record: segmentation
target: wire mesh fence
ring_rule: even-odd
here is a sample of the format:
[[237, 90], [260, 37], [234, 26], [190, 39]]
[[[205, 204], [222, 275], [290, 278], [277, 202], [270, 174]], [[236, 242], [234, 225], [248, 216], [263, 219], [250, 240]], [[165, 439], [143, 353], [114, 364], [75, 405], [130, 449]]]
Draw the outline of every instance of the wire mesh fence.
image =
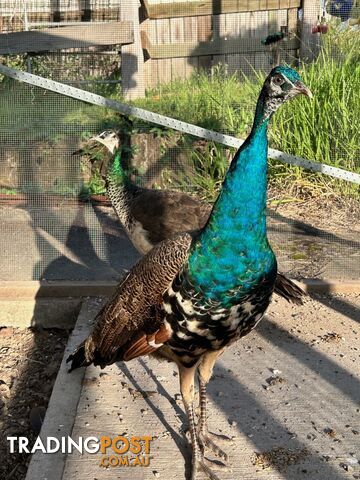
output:
[[[89, 136], [109, 128], [120, 129], [128, 148], [125, 162], [134, 182], [152, 188], [167, 188], [185, 191], [211, 203], [216, 196], [234, 150], [168, 129], [122, 117], [111, 110], [91, 105], [3, 77], [0, 84], [0, 210], [1, 280], [102, 280], [118, 278], [137, 258], [135, 250], [129, 247], [124, 233], [108, 205], [94, 202], [94, 195], [105, 194], [105, 185], [92, 175], [84, 158], [73, 154]], [[277, 61], [297, 65], [299, 57], [298, 25], [304, 12], [300, 1], [295, 7], [270, 10], [187, 16], [192, 6], [182, 5], [184, 17], [148, 18], [142, 28], [151, 44], [145, 52], [145, 65], [142, 73], [148, 97], [138, 100], [139, 105], [225, 133], [245, 138], [250, 126], [258, 87], [256, 76], [261, 71], [268, 72]], [[316, 209], [311, 201], [310, 212], [300, 190], [312, 189], [297, 178], [297, 174], [272, 163], [270, 169], [272, 181], [269, 197], [269, 237], [278, 257], [280, 269], [295, 277], [360, 279], [358, 228], [358, 213], [351, 202], [318, 198], [327, 206]], [[83, 48], [57, 52], [2, 57], [3, 63], [113, 98], [121, 99], [121, 66], [123, 57], [116, 46]], [[26, 12], [22, 1], [0, 6], [3, 31], [22, 31], [26, 23], [55, 22], [111, 21], [121, 19], [121, 1], [103, 2], [43, 2], [43, 8], [36, 10], [38, 2], [27, 2]], [[355, 133], [352, 139], [354, 147], [351, 153], [345, 141], [318, 146], [332, 159], [341, 150], [341, 158], [352, 158], [352, 168], [356, 172], [359, 149]], [[250, 45], [250, 53], [219, 52], [203, 55], [203, 42], [217, 42], [221, 49], [225, 38], [231, 42], [239, 38], [247, 41], [240, 46]], [[165, 58], [161, 45], [184, 52], [184, 44], [200, 44], [189, 56]], [[273, 46], [259, 52], [254, 46], [275, 33], [286, 35]], [[193, 109], [200, 111], [201, 119], [181, 105], [186, 89], [193, 95]], [[321, 6], [314, 4], [316, 27], [333, 21], [327, 13], [323, 20]], [[335, 138], [336, 111], [326, 126], [319, 125], [319, 131], [328, 127], [328, 138]], [[356, 128], [356, 120], [348, 110], [349, 129]], [[341, 64], [341, 53], [334, 47], [333, 59]], [[342, 108], [347, 109], [352, 100], [344, 98]], [[345, 213], [337, 205], [350, 205]], [[217, 90], [209, 88], [211, 82], [218, 83]], [[206, 105], [201, 112], [196, 101]], [[236, 101], [235, 92], [239, 89], [240, 100]], [[356, 29], [347, 26], [350, 36]], [[243, 74], [251, 76], [244, 84]], [[315, 180], [310, 176], [306, 181], [310, 184]], [[195, 101], [199, 91], [205, 93]], [[316, 139], [317, 132], [308, 132]]]

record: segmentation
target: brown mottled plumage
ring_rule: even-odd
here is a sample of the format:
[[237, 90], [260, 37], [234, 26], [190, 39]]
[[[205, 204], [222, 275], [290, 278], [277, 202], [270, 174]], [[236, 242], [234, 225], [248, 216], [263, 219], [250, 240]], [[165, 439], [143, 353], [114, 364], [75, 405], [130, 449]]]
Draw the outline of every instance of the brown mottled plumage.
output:
[[[134, 199], [131, 211], [132, 215], [142, 226], [146, 233], [148, 242], [153, 246], [165, 239], [171, 238], [181, 232], [197, 230], [204, 226], [210, 214], [212, 208], [211, 205], [200, 202], [199, 200], [184, 193], [166, 190], [162, 190], [144, 189], [141, 195]], [[138, 248], [140, 252], [144, 254], [148, 251]]]
[[129, 360], [138, 356], [152, 353], [156, 348], [150, 349], [148, 343], [149, 337], [155, 335], [155, 344], [163, 343], [168, 339], [166, 331], [163, 326], [160, 308], [163, 293], [167, 289], [185, 261], [193, 237], [188, 233], [184, 233], [163, 242], [156, 246], [138, 262], [120, 284], [110, 302], [104, 306], [95, 319], [95, 325], [91, 334], [67, 360], [72, 361], [71, 370], [75, 368], [93, 363], [102, 367], [119, 360]]

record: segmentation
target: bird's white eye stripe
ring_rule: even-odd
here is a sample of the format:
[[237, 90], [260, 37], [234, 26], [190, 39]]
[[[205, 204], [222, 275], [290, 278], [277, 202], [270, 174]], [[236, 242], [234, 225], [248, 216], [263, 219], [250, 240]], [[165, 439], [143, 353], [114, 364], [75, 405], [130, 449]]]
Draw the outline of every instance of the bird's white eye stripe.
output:
[[296, 85], [287, 78], [288, 83], [290, 83], [290, 84], [294, 89], [295, 86]]

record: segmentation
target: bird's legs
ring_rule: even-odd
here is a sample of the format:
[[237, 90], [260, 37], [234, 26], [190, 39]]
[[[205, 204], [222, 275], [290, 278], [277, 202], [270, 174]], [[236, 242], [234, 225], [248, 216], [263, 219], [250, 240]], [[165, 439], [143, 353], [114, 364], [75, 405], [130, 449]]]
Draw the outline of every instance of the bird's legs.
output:
[[227, 461], [227, 454], [214, 442], [217, 440], [229, 440], [231, 439], [223, 435], [218, 435], [208, 431], [207, 420], [207, 403], [206, 386], [212, 375], [214, 365], [218, 357], [222, 352], [222, 350], [219, 351], [209, 352], [204, 355], [199, 366], [199, 386], [200, 408], [200, 418], [198, 428], [198, 438], [201, 448], [207, 447], [223, 460]]
[[192, 465], [191, 480], [196, 480], [198, 471], [203, 471], [210, 480], [219, 480], [218, 476], [212, 472], [206, 461], [204, 458], [203, 452], [200, 447], [196, 428], [194, 410], [194, 382], [197, 365], [193, 365], [195, 366], [188, 368], [179, 365], [180, 386], [182, 397], [187, 415], [192, 446]]

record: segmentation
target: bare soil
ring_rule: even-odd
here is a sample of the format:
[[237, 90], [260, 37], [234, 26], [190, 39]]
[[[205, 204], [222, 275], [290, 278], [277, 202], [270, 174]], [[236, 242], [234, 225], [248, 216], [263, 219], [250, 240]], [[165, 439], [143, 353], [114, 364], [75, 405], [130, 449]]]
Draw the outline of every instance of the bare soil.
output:
[[39, 432], [68, 337], [68, 331], [54, 329], [44, 330], [30, 329], [0, 328], [0, 459], [0, 480], [21, 480], [25, 478], [30, 455], [25, 453], [21, 454], [9, 454], [9, 445], [6, 439], [9, 436], [24, 436], [28, 438], [31, 446]]

